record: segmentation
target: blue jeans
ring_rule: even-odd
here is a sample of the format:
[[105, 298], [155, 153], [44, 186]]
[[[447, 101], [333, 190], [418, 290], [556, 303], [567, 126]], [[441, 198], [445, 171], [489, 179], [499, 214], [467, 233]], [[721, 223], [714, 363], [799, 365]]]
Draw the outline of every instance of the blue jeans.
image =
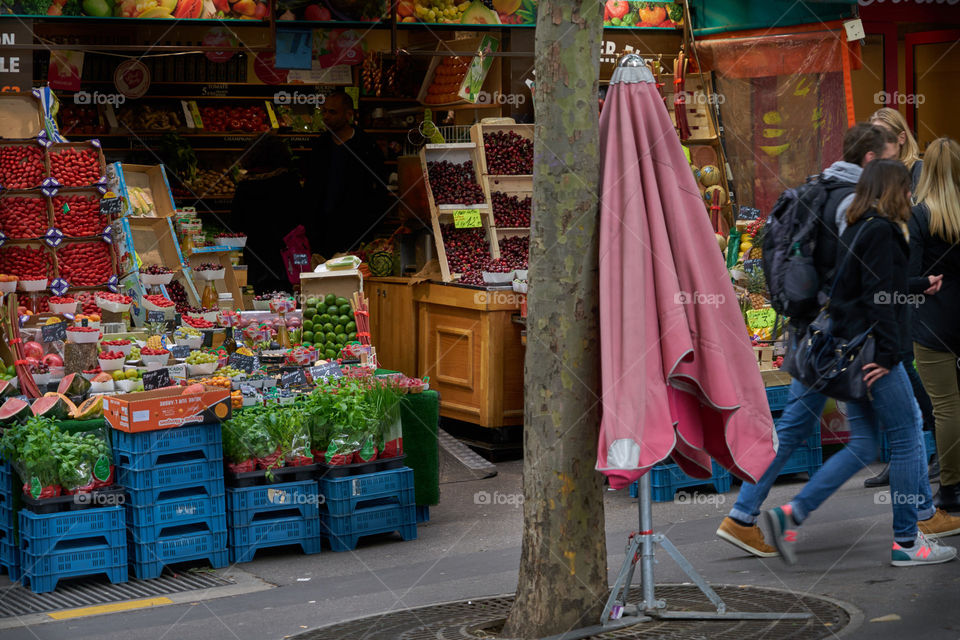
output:
[[750, 524], [755, 523], [760, 512], [760, 508], [774, 482], [790, 457], [803, 441], [817, 433], [820, 428], [820, 418], [827, 399], [823, 394], [810, 390], [797, 380], [793, 380], [790, 386], [788, 401], [776, 426], [779, 444], [776, 456], [756, 485], [743, 482], [736, 503], [728, 516], [739, 521]]
[[794, 518], [800, 523], [846, 480], [876, 457], [876, 443], [881, 428], [886, 432], [891, 451], [890, 470], [890, 500], [892, 504], [894, 537], [895, 542], [912, 542], [916, 536], [918, 520], [926, 520], [935, 514], [923, 450], [922, 416], [907, 373], [902, 364], [897, 364], [891, 371], [873, 384], [869, 401], [847, 403], [847, 418], [851, 432], [851, 441], [843, 450], [831, 457], [791, 503], [794, 509]]

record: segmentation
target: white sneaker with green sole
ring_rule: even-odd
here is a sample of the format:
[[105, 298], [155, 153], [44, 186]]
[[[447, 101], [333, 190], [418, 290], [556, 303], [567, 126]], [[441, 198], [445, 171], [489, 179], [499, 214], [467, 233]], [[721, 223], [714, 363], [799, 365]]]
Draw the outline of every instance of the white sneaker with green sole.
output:
[[893, 543], [891, 559], [891, 564], [898, 567], [917, 566], [944, 563], [957, 558], [957, 549], [953, 547], [942, 545], [934, 539], [927, 538], [923, 533], [918, 531], [914, 545], [910, 548], [905, 548], [895, 542]]

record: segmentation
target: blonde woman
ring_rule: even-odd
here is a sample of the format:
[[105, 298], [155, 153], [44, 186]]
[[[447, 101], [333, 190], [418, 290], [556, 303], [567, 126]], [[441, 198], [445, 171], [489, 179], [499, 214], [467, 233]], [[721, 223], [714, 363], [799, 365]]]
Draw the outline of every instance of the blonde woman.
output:
[[936, 426], [935, 431], [940, 461], [940, 488], [935, 499], [937, 506], [947, 510], [960, 510], [960, 392], [958, 388], [957, 360], [960, 355], [960, 324], [957, 320], [960, 309], [960, 215], [960, 144], [948, 138], [939, 138], [930, 144], [927, 150], [909, 226], [910, 240], [910, 276], [940, 276], [942, 280], [940, 290], [935, 296], [928, 296], [917, 309], [912, 328], [916, 361], [923, 384], [932, 401]]
[[916, 191], [922, 165], [920, 157], [918, 144], [909, 129], [903, 115], [899, 111], [885, 106], [875, 112], [870, 119], [871, 124], [885, 128], [896, 136], [898, 148], [897, 158], [905, 165], [910, 172], [912, 184], [912, 191]]

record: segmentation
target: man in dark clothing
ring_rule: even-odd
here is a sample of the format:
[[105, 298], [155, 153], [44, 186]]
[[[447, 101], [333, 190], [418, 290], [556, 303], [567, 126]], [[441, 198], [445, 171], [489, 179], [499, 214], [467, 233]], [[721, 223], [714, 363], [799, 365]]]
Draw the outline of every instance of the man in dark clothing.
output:
[[336, 92], [326, 97], [322, 106], [324, 123], [327, 130], [312, 147], [304, 186], [308, 199], [314, 199], [318, 218], [306, 225], [313, 250], [328, 259], [338, 252], [354, 249], [369, 238], [372, 231], [387, 212], [388, 204], [383, 154], [371, 138], [354, 126], [355, 112], [352, 98], [343, 92]]

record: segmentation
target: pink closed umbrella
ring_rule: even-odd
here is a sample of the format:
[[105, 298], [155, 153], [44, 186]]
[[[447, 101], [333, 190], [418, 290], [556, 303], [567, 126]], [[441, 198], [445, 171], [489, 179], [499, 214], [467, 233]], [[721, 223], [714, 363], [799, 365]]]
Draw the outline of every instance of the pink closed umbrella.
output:
[[623, 488], [670, 455], [685, 472], [696, 477], [710, 477], [710, 457], [742, 479], [756, 482], [776, 454], [776, 437], [761, 376], [735, 294], [706, 209], [664, 103], [646, 66], [616, 68], [601, 114], [600, 324], [603, 415], [596, 468], [608, 476], [612, 488]]

